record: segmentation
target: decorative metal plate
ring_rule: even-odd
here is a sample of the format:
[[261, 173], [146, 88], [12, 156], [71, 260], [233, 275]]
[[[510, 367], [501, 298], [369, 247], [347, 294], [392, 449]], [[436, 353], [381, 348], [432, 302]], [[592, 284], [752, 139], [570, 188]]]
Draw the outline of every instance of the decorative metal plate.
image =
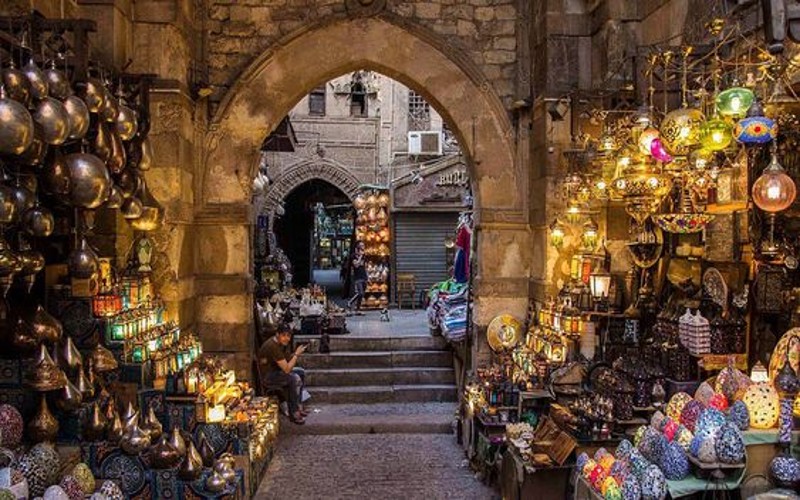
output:
[[487, 329], [487, 339], [490, 346], [495, 352], [515, 347], [520, 341], [522, 337], [522, 326], [519, 320], [509, 314], [503, 314], [494, 318], [490, 323]]

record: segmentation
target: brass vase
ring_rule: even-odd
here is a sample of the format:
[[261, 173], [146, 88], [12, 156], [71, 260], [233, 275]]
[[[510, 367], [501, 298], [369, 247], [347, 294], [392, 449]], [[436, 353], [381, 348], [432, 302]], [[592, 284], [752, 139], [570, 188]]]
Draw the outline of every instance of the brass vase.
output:
[[59, 425], [57, 420], [50, 411], [47, 402], [45, 394], [41, 394], [39, 408], [27, 425], [26, 429], [28, 437], [33, 443], [50, 442], [54, 441], [59, 429]]
[[160, 440], [150, 449], [150, 464], [153, 468], [162, 469], [172, 468], [178, 464], [181, 458], [177, 450], [166, 440], [166, 435], [162, 435]]
[[181, 480], [190, 482], [198, 479], [202, 473], [203, 463], [199, 453], [192, 442], [190, 441], [188, 445], [186, 454], [182, 461], [180, 468], [178, 472], [178, 476]]
[[170, 435], [170, 444], [178, 451], [179, 455], [183, 456], [187, 451], [187, 445], [186, 441], [181, 434], [180, 429], [176, 426], [174, 426]]
[[83, 439], [90, 441], [98, 441], [103, 439], [106, 433], [107, 421], [104, 414], [102, 412], [98, 403], [94, 403], [92, 406], [91, 412], [87, 421], [83, 429], [82, 435]]
[[22, 71], [28, 81], [30, 92], [32, 97], [37, 100], [45, 98], [49, 95], [49, 88], [48, 83], [43, 72], [31, 57], [27, 64], [23, 66]]
[[150, 406], [147, 413], [143, 418], [143, 422], [142, 429], [148, 433], [153, 441], [157, 440], [162, 436], [163, 432], [163, 427], [161, 423], [156, 416], [154, 410], [152, 406]]
[[66, 384], [66, 377], [64, 373], [53, 360], [43, 342], [40, 346], [39, 357], [31, 369], [27, 372], [25, 381], [28, 386], [34, 390], [40, 392], [52, 391], [62, 389]]
[[136, 455], [144, 451], [149, 447], [150, 443], [149, 435], [138, 426], [138, 422], [135, 420], [130, 426], [126, 428], [120, 441], [120, 446], [123, 450], [125, 452], [132, 455]]
[[204, 467], [213, 467], [215, 460], [215, 451], [206, 437], [204, 433], [200, 433], [199, 451]]

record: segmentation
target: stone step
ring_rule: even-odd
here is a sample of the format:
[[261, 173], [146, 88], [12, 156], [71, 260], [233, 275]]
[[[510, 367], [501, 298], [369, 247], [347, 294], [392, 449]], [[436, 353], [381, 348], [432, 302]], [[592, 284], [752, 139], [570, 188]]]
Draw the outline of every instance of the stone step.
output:
[[[421, 336], [365, 336], [345, 335], [343, 336], [330, 336], [330, 343], [331, 352], [352, 351], [438, 351], [447, 350], [447, 342], [441, 337], [433, 337], [429, 335]], [[294, 337], [296, 343], [308, 342], [313, 339], [319, 339], [319, 336], [299, 335]]]
[[307, 417], [305, 425], [299, 426], [287, 422], [281, 425], [281, 433], [323, 435], [392, 433], [393, 434], [451, 434], [456, 410], [456, 403], [384, 403], [362, 404], [310, 404], [311, 414]]
[[455, 382], [455, 376], [453, 368], [447, 367], [397, 367], [393, 368], [358, 368], [310, 369], [306, 371], [306, 386], [350, 386], [383, 385], [446, 384], [451, 384]]
[[340, 387], [328, 386], [307, 387], [308, 392], [312, 395], [311, 404], [329, 403], [333, 404], [352, 403], [359, 404], [382, 403], [444, 402], [457, 401], [457, 390], [455, 385], [445, 384], [439, 385], [427, 384], [425, 385], [395, 385]]
[[342, 351], [325, 354], [305, 354], [301, 357], [300, 365], [307, 369], [354, 368], [381, 368], [404, 367], [453, 367], [452, 351], [423, 351]]

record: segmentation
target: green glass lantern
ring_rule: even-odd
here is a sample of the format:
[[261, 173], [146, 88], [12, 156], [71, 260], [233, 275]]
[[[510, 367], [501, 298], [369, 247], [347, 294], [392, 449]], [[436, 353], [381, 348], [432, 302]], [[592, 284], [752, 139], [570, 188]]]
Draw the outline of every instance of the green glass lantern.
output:
[[751, 90], [743, 87], [735, 86], [720, 93], [716, 99], [716, 105], [720, 114], [727, 117], [731, 117], [737, 119], [744, 117], [756, 97]]
[[733, 135], [730, 125], [725, 121], [717, 116], [709, 120], [701, 127], [700, 134], [700, 143], [703, 148], [710, 151], [719, 151], [723, 150], [729, 146], [733, 139]]
[[686, 156], [694, 146], [700, 145], [700, 130], [705, 121], [705, 117], [701, 111], [695, 108], [684, 107], [673, 111], [667, 114], [662, 122], [660, 129], [662, 142], [673, 155], [680, 156]]
[[132, 361], [135, 363], [143, 363], [145, 360], [145, 350], [143, 345], [139, 344], [134, 346], [132, 350]]

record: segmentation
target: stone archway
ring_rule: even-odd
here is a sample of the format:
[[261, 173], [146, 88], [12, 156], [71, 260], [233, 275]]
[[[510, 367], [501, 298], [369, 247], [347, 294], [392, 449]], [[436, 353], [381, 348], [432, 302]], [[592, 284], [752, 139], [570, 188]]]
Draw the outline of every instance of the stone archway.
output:
[[302, 184], [313, 179], [318, 179], [326, 181], [338, 188], [352, 201], [356, 194], [360, 183], [356, 177], [341, 166], [329, 160], [320, 159], [303, 161], [289, 167], [269, 188], [266, 194], [263, 208], [268, 211], [279, 205], [289, 193]]
[[[524, 319], [527, 309], [532, 250], [528, 206], [528, 165], [523, 165], [516, 153], [515, 131], [508, 114], [493, 87], [464, 51], [449, 45], [437, 35], [401, 19], [382, 14], [377, 17], [350, 19], [305, 28], [272, 46], [246, 69], [222, 102], [209, 127], [204, 146], [204, 162], [197, 178], [196, 223], [198, 248], [195, 290], [197, 297], [197, 329], [210, 351], [228, 352], [244, 375], [249, 364], [252, 338], [252, 306], [249, 239], [252, 220], [249, 185], [259, 161], [261, 143], [298, 101], [319, 83], [358, 69], [374, 70], [399, 81], [423, 95], [452, 125], [466, 158], [473, 184], [476, 207], [477, 268], [473, 270], [475, 303], [473, 322], [484, 328], [495, 315], [508, 311]], [[474, 354], [480, 362], [488, 356], [485, 341], [478, 341]]]

